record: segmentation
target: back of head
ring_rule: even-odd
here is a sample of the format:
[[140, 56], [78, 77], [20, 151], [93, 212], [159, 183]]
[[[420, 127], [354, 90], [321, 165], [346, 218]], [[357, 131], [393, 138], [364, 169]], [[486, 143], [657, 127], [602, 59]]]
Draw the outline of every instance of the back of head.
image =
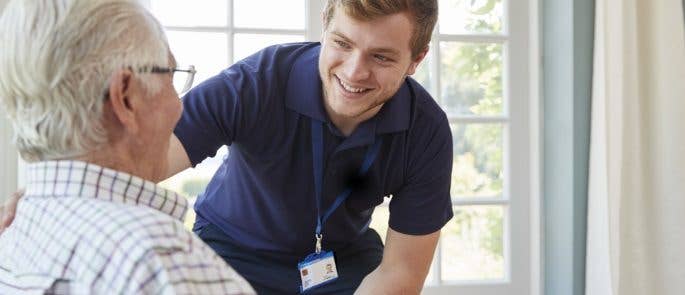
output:
[[[0, 16], [0, 43], [4, 47], [0, 51], [0, 108], [8, 117], [14, 128], [14, 141], [23, 158], [28, 161], [62, 159], [84, 155], [107, 143], [107, 133], [103, 124], [103, 107], [110, 77], [116, 69], [168, 63], [168, 47], [162, 28], [152, 16], [134, 0], [9, 0]], [[141, 80], [147, 91], [155, 92], [160, 87]]]
[[414, 29], [411, 40], [412, 55], [416, 56], [422, 51], [427, 48], [438, 17], [438, 5], [437, 0], [328, 0], [324, 9], [324, 28], [327, 28], [333, 16], [336, 9], [343, 9], [346, 14], [352, 18], [365, 21], [374, 19], [380, 17], [400, 13], [408, 13], [413, 21]]

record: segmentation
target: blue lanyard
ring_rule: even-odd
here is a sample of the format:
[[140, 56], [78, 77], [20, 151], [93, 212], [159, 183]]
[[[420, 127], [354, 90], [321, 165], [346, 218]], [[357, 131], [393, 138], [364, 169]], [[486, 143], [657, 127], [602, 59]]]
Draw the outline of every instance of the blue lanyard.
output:
[[[321, 231], [323, 225], [330, 216], [346, 199], [351, 194], [352, 189], [348, 187], [339, 194], [329, 209], [321, 216], [322, 189], [323, 177], [323, 122], [311, 120], [311, 134], [313, 157], [314, 180], [317, 206], [317, 223], [315, 235], [317, 239], [317, 254], [320, 250]], [[363, 163], [358, 172], [358, 176], [363, 176], [369, 169], [378, 154], [382, 142], [382, 138], [377, 138], [372, 146], [368, 146]]]

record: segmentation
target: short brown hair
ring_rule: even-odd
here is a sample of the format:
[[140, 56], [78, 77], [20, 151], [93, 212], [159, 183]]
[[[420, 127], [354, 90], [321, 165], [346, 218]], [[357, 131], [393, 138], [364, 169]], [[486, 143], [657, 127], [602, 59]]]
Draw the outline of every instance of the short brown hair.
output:
[[337, 7], [342, 7], [347, 15], [359, 20], [371, 20], [383, 16], [391, 15], [397, 13], [407, 12], [412, 18], [414, 26], [414, 31], [410, 43], [412, 54], [415, 57], [423, 50], [427, 48], [430, 41], [433, 29], [437, 21], [438, 15], [438, 7], [437, 0], [328, 0], [324, 10], [324, 29], [328, 27]]

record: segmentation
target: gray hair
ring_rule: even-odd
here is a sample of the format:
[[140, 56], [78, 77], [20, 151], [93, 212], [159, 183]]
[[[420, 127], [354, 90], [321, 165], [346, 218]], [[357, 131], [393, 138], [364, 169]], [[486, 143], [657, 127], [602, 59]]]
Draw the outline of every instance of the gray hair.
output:
[[[99, 148], [107, 143], [107, 133], [103, 123], [103, 107], [111, 76], [116, 70], [154, 65], [168, 65], [170, 57], [166, 38], [160, 24], [136, 0], [11, 0], [5, 7], [0, 19], [0, 108], [4, 109], [15, 130], [13, 140], [23, 158], [28, 161], [60, 159], [81, 156]], [[150, 94], [156, 93], [161, 87], [156, 79], [141, 79], [142, 87]]]

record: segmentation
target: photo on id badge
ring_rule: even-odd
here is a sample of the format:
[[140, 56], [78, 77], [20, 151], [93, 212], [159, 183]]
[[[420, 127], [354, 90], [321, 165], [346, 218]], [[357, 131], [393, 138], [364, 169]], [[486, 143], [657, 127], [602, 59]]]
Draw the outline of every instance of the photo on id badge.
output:
[[337, 270], [333, 253], [331, 252], [323, 252], [300, 263], [299, 268], [302, 282], [301, 289], [303, 293], [311, 289], [333, 281], [338, 278]]

